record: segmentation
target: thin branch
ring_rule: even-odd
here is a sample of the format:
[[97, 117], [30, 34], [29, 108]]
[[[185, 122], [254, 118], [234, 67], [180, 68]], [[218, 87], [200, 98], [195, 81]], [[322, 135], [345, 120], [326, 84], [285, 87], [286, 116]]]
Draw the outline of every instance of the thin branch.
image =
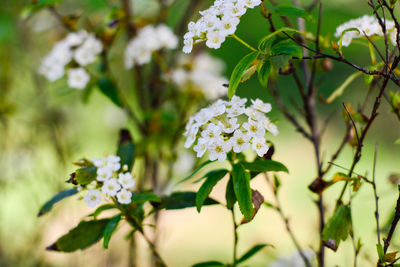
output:
[[381, 244], [380, 235], [379, 216], [379, 206], [378, 201], [379, 203], [379, 198], [377, 194], [376, 182], [375, 178], [376, 170], [377, 154], [378, 150], [378, 142], [375, 147], [374, 160], [373, 165], [373, 169], [372, 184], [374, 193], [375, 203], [375, 213], [376, 225], [377, 231], [376, 229], [377, 234], [378, 244]]
[[397, 201], [395, 211], [395, 215], [390, 228], [387, 238], [384, 238], [384, 251], [385, 255], [388, 249], [392, 238], [395, 230], [400, 219], [400, 184], [398, 187], [399, 192], [399, 196]]

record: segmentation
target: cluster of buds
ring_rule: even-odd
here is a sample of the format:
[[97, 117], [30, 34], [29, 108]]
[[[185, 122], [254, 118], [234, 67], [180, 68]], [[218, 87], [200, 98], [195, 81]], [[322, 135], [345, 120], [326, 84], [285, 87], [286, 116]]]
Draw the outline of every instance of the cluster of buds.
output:
[[236, 153], [240, 153], [249, 147], [261, 157], [266, 154], [269, 148], [266, 142], [265, 135], [269, 132], [276, 136], [279, 133], [277, 128], [265, 114], [271, 111], [271, 104], [265, 103], [259, 99], [251, 100], [252, 105], [248, 107], [245, 106], [247, 99], [234, 96], [231, 101], [218, 100], [210, 106], [202, 109], [190, 118], [184, 134], [187, 138], [184, 146], [189, 149], [197, 140], [197, 144], [193, 148], [197, 153], [197, 157], [202, 157], [206, 151], [209, 151], [209, 158], [212, 162], [217, 159], [220, 161], [224, 161], [231, 150]]

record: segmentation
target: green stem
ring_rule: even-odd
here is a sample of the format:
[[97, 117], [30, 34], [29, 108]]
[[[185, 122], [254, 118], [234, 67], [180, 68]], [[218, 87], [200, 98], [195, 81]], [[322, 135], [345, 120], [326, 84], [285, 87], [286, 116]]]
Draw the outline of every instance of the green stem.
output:
[[237, 35], [234, 34], [230, 35], [239, 42], [248, 48], [253, 51], [259, 51], [253, 47], [249, 44], [237, 36]]
[[234, 208], [231, 209], [231, 210], [233, 225], [234, 238], [233, 255], [233, 262], [232, 266], [235, 267], [236, 265], [237, 257], [237, 253], [238, 235], [237, 231], [238, 225], [236, 223], [235, 219]]

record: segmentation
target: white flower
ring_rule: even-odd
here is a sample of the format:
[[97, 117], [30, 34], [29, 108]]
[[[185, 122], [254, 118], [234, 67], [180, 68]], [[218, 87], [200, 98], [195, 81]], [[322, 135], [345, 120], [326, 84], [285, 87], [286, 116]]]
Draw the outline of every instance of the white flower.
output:
[[73, 69], [69, 69], [68, 72], [68, 85], [69, 87], [81, 90], [85, 88], [90, 79], [90, 75], [82, 68], [77, 68]]
[[161, 46], [170, 49], [174, 49], [177, 47], [178, 43], [178, 39], [177, 37], [167, 25], [161, 24], [162, 25], [158, 25], [156, 29], [157, 33], [157, 36]]
[[257, 153], [259, 157], [261, 157], [265, 154], [266, 154], [269, 148], [264, 137], [254, 137], [252, 140], [252, 149]]
[[207, 149], [208, 139], [204, 138], [199, 138], [198, 142], [193, 148], [194, 151], [197, 152], [197, 157], [199, 157], [199, 158], [203, 156]]
[[113, 172], [107, 165], [106, 167], [102, 167], [97, 169], [97, 175], [96, 180], [99, 181], [105, 181], [112, 177], [112, 172]]
[[265, 129], [261, 123], [249, 119], [248, 122], [243, 123], [243, 128], [247, 130], [249, 135], [252, 137], [263, 137], [265, 134]]
[[235, 153], [239, 153], [243, 151], [248, 148], [249, 144], [250, 136], [246, 134], [242, 134], [244, 133], [239, 129], [235, 131], [233, 136], [231, 140], [233, 148], [233, 150]]
[[221, 33], [222, 34], [226, 36], [233, 34], [236, 30], [236, 28], [240, 21], [237, 17], [233, 16], [226, 16], [226, 15], [222, 18], [221, 23], [220, 31]]
[[107, 156], [105, 165], [113, 171], [118, 171], [121, 167], [120, 161], [120, 157], [114, 155], [110, 155], [108, 156]]
[[110, 196], [115, 196], [120, 189], [121, 189], [121, 185], [117, 182], [117, 179], [113, 178], [112, 179], [106, 180], [103, 185], [101, 189], [102, 189], [103, 193], [104, 193]]
[[98, 168], [100, 168], [104, 166], [104, 160], [100, 158], [93, 158], [91, 161], [95, 167], [96, 166]]
[[216, 31], [211, 31], [207, 33], [207, 38], [206, 45], [210, 48], [218, 49], [225, 40], [225, 36], [220, 33], [222, 32]]
[[251, 98], [252, 105], [253, 103], [252, 107], [264, 113], [266, 113], [270, 112], [272, 108], [271, 109], [271, 104], [267, 103], [265, 103], [261, 100], [257, 98], [256, 100], [252, 100]]
[[122, 186], [122, 187], [126, 189], [133, 188], [135, 186], [136, 182], [131, 174], [132, 173], [127, 172], [125, 173], [119, 173], [118, 177], [119, 177], [118, 181]]
[[246, 7], [251, 8], [252, 8], [261, 4], [261, 0], [244, 0], [242, 1]]
[[255, 121], [264, 121], [265, 118], [266, 120], [266, 116], [261, 112], [256, 109], [252, 106], [248, 108], [246, 108], [245, 113], [249, 118]]
[[43, 75], [51, 82], [53, 82], [61, 78], [64, 74], [64, 66], [59, 64], [57, 64], [43, 63], [39, 68], [39, 74]]
[[91, 209], [92, 208], [96, 207], [101, 201], [101, 194], [100, 190], [90, 189], [89, 189], [87, 194], [84, 198], [84, 200], [88, 205]]
[[119, 203], [124, 204], [130, 204], [131, 202], [132, 193], [131, 192], [126, 190], [127, 189], [123, 189], [117, 193], [117, 199]]
[[264, 126], [266, 130], [270, 132], [275, 136], [279, 133], [277, 126], [271, 122], [267, 117], [264, 121]]
[[215, 123], [210, 123], [206, 129], [201, 132], [201, 136], [206, 139], [210, 142], [211, 142], [215, 139], [220, 135], [222, 131], [221, 127], [214, 124]]
[[223, 131], [226, 133], [233, 133], [238, 127], [239, 129], [240, 124], [237, 123], [237, 118], [230, 118], [228, 121], [228, 122], [223, 123]]
[[216, 138], [210, 143], [208, 148], [210, 152], [209, 154], [209, 158], [212, 162], [213, 161], [217, 159], [221, 162], [225, 160], [227, 156], [226, 154], [228, 153], [231, 148], [231, 144], [229, 142], [225, 142], [222, 138]]

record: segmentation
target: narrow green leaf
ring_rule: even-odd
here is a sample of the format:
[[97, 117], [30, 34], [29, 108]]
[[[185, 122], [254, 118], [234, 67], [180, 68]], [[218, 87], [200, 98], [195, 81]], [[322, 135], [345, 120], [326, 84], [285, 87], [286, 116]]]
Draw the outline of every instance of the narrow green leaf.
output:
[[247, 70], [254, 62], [257, 58], [259, 54], [260, 53], [255, 51], [250, 53], [242, 58], [239, 62], [234, 69], [230, 78], [228, 92], [229, 99], [231, 99], [235, 93], [238, 86], [243, 77]]
[[110, 219], [103, 219], [101, 220], [85, 221], [81, 222], [78, 226], [72, 229], [66, 234], [61, 237], [53, 244], [48, 247], [47, 246], [47, 250], [51, 250], [63, 252], [73, 252], [80, 249], [83, 250], [97, 242], [103, 237], [104, 231]]
[[384, 254], [384, 250], [381, 244], [376, 244], [377, 251], [379, 259], [382, 261], [383, 261], [385, 253]]
[[203, 176], [197, 180], [193, 182], [193, 184], [197, 183], [203, 180], [208, 177], [218, 175], [223, 173], [227, 174], [225, 173], [230, 172], [226, 169], [215, 169], [217, 170], [213, 170], [207, 173]]
[[259, 244], [254, 246], [250, 249], [241, 257], [236, 261], [236, 265], [237, 264], [241, 263], [247, 260], [253, 256], [262, 249], [267, 246], [272, 246], [269, 244]]
[[69, 197], [78, 193], [78, 190], [76, 188], [72, 188], [72, 189], [63, 190], [55, 195], [42, 206], [38, 214], [38, 218], [39, 217], [45, 214], [51, 210], [53, 206], [53, 205], [62, 200], [65, 198]]
[[248, 162], [241, 162], [244, 168], [250, 171], [259, 172], [266, 172], [273, 171], [277, 172], [281, 171], [284, 172], [289, 173], [289, 171], [286, 166], [279, 162], [271, 160], [258, 160], [260, 161]]
[[94, 219], [98, 219], [96, 218], [104, 211], [116, 208], [117, 207], [113, 204], [105, 204], [100, 206], [94, 211], [94, 212], [88, 215], [89, 216], [94, 217]]
[[274, 179], [275, 191], [276, 189], [278, 192], [279, 188], [280, 190], [281, 182], [279, 178], [277, 175], [274, 175]]
[[232, 173], [234, 190], [236, 197], [238, 201], [239, 207], [246, 220], [249, 221], [252, 219], [253, 212], [252, 197], [252, 192], [250, 186], [250, 175], [244, 168], [240, 163], [233, 165]]
[[110, 219], [110, 220], [106, 226], [106, 227], [104, 231], [103, 247], [108, 249], [108, 245], [111, 237], [113, 233], [117, 227], [121, 219], [121, 214], [119, 214]]
[[226, 203], [227, 209], [232, 209], [237, 200], [234, 190], [233, 181], [233, 179], [231, 175], [227, 184], [225, 197], [226, 199]]
[[186, 177], [177, 183], [178, 184], [182, 183], [188, 180], [189, 179], [200, 170], [205, 166], [213, 162], [214, 161], [207, 160], [209, 161], [207, 161], [203, 163], [198, 167], [191, 173]]
[[258, 79], [260, 83], [263, 87], [267, 87], [268, 83], [269, 76], [271, 69], [271, 63], [269, 59], [268, 57], [268, 59], [264, 59], [262, 62], [261, 60], [257, 66]]
[[116, 86], [112, 80], [108, 77], [101, 77], [98, 82], [98, 86], [101, 92], [107, 97], [116, 105], [120, 107], [123, 107], [122, 101], [120, 100], [120, 96], [119, 96], [117, 87]]
[[295, 44], [290, 40], [284, 40], [273, 45], [271, 51], [272, 54], [275, 55], [290, 55], [298, 58], [301, 59], [303, 55], [303, 53], [302, 49], [299, 45]]
[[[188, 208], [197, 206], [196, 205], [196, 193], [194, 192], [175, 192], [171, 194], [171, 195], [163, 197], [161, 202], [159, 205], [155, 205], [158, 210], [161, 209], [171, 210]], [[218, 204], [220, 203], [211, 198], [207, 198], [204, 202], [203, 205], [211, 205]]]
[[334, 100], [339, 96], [342, 95], [342, 94], [349, 84], [362, 74], [362, 72], [355, 72], [346, 79], [341, 86], [340, 86], [336, 89], [334, 91], [326, 100], [326, 103], [330, 103]]
[[196, 195], [196, 208], [199, 213], [204, 202], [211, 192], [213, 188], [217, 183], [219, 181], [228, 173], [228, 170], [224, 169], [220, 169], [208, 174], [206, 179], [202, 185], [199, 189]]
[[78, 184], [82, 185], [86, 185], [89, 184], [96, 179], [97, 175], [97, 168], [94, 166], [85, 166], [76, 170], [75, 180], [76, 180]]
[[134, 192], [132, 193], [131, 204], [140, 204], [144, 203], [148, 201], [155, 202], [161, 202], [161, 198], [155, 194], [150, 192]]
[[339, 246], [340, 242], [345, 240], [349, 234], [351, 226], [351, 211], [349, 206], [345, 205], [341, 205], [335, 212], [324, 227], [322, 235], [322, 240], [326, 242], [329, 240], [335, 241], [334, 245], [329, 247], [336, 251], [337, 247]]
[[310, 17], [310, 13], [309, 13], [303, 9], [302, 8], [290, 5], [278, 5], [280, 6], [275, 6], [271, 8], [274, 11], [281, 16], [296, 17], [308, 18]]
[[133, 140], [129, 131], [123, 128], [120, 132], [120, 138], [117, 152], [117, 156], [119, 156], [121, 160], [121, 162], [120, 160], [121, 166], [127, 165], [128, 167], [128, 171], [131, 172], [134, 163], [135, 155], [135, 146], [133, 142]]
[[224, 266], [226, 265], [222, 263], [217, 261], [210, 261], [206, 262], [199, 263], [192, 265], [192, 267], [215, 267]]

